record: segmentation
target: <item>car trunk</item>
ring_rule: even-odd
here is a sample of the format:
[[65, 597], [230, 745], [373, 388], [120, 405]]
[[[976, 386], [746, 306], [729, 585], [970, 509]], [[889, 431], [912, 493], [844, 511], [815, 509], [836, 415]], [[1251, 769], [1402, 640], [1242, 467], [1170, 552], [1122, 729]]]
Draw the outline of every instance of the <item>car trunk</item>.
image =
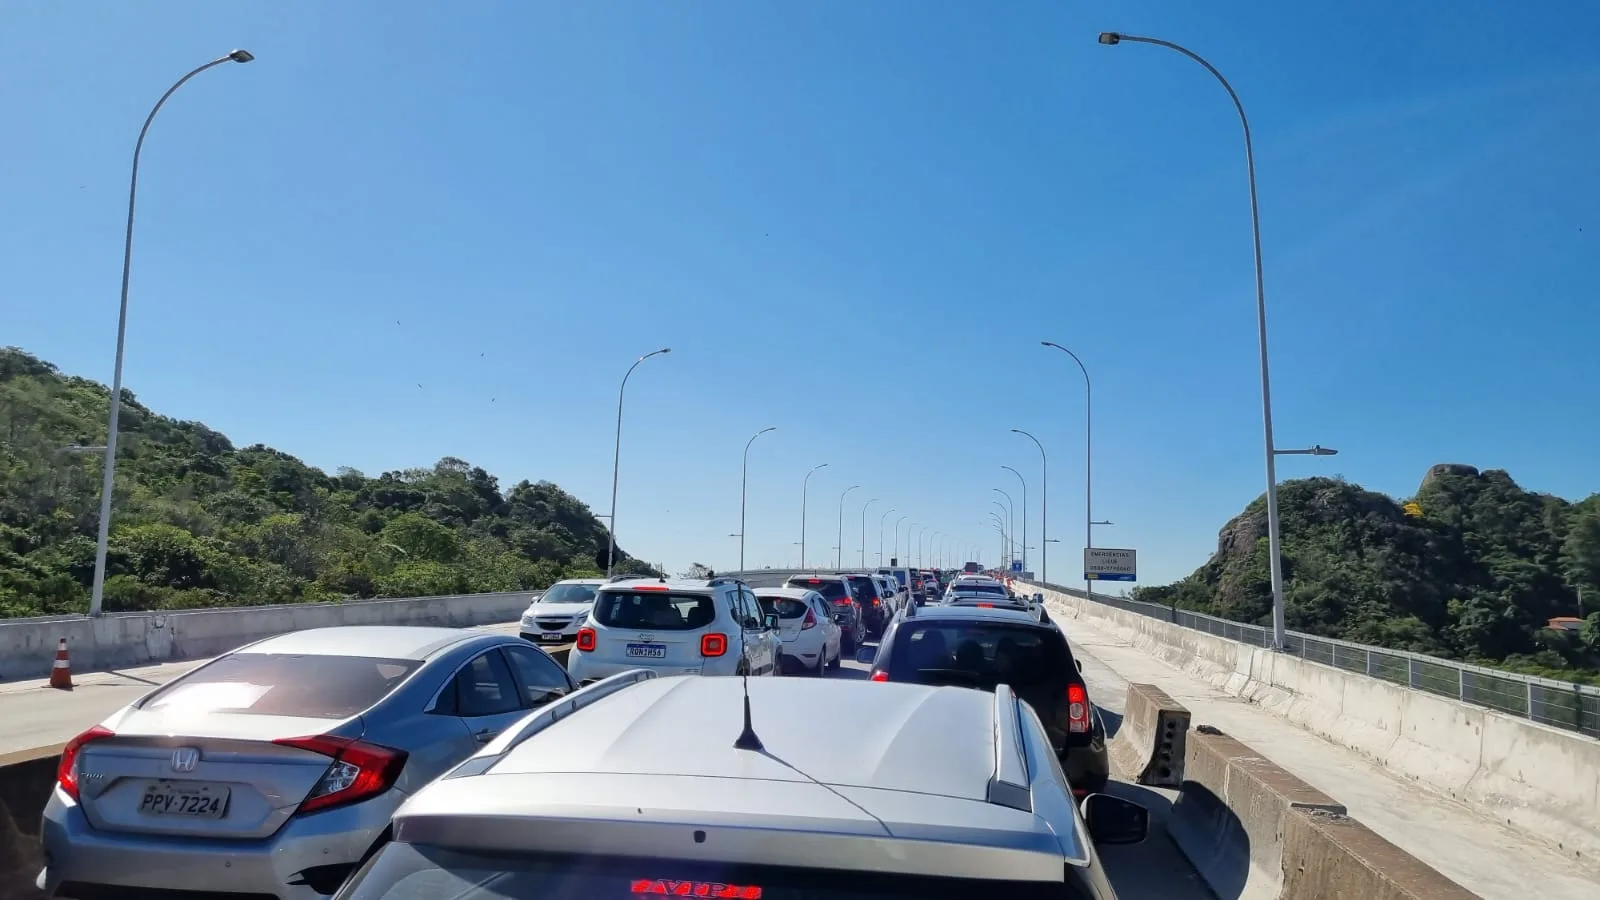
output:
[[286, 822], [327, 771], [333, 760], [315, 752], [273, 744], [273, 740], [325, 734], [359, 738], [363, 723], [359, 716], [339, 722], [318, 718], [211, 712], [201, 717], [174, 712], [134, 709], [114, 722], [115, 737], [86, 744], [79, 758], [81, 802], [90, 823], [96, 830], [157, 835], [190, 835], [209, 838], [259, 839], [272, 835]]

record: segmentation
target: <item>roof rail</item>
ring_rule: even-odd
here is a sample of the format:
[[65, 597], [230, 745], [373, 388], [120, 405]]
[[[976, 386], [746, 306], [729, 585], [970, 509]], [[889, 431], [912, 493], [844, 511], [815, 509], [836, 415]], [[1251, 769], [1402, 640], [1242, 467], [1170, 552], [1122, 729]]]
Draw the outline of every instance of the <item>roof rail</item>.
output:
[[657, 678], [657, 671], [649, 669], [633, 669], [613, 675], [581, 688], [560, 701], [547, 705], [534, 714], [517, 723], [476, 754], [461, 763], [440, 778], [445, 779], [483, 774], [503, 759], [505, 755], [525, 740], [578, 711], [640, 682]]
[[1002, 683], [996, 686], [994, 694], [994, 735], [995, 771], [988, 784], [986, 800], [991, 803], [1031, 813], [1033, 809], [1026, 754], [1023, 746], [1016, 698], [1010, 686]]

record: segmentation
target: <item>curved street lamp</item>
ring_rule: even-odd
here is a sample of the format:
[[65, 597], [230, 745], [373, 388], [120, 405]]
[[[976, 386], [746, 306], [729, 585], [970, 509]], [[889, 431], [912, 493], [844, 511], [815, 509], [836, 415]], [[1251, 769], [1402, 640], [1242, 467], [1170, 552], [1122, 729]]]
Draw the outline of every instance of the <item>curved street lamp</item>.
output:
[[[1092, 508], [1092, 382], [1086, 367], [1078, 356], [1072, 351], [1064, 346], [1052, 341], [1041, 341], [1041, 345], [1059, 350], [1069, 356], [1077, 365], [1084, 378], [1086, 394], [1085, 419], [1085, 520], [1086, 524], [1085, 545], [1086, 550], [1094, 546], [1092, 535], [1093, 521]], [[1086, 593], [1092, 596], [1094, 586], [1092, 580], [1086, 580]]]
[[[908, 520], [910, 515], [902, 515], [896, 522], [895, 529], [896, 541], [894, 547], [894, 553], [892, 558], [897, 566], [903, 564], [899, 562], [900, 554], [900, 526]], [[906, 532], [909, 539], [909, 527]]]
[[1048, 545], [1050, 541], [1047, 516], [1048, 510], [1048, 464], [1047, 455], [1040, 441], [1031, 433], [1022, 429], [1012, 428], [1012, 432], [1022, 435], [1033, 441], [1041, 455], [1041, 528], [1042, 536], [1040, 548], [1041, 566], [1040, 580], [1048, 585]]
[[1002, 465], [1001, 468], [1009, 471], [1018, 478], [1022, 489], [1022, 501], [1023, 519], [1021, 537], [1022, 535], [1022, 554], [1023, 570], [1032, 571], [1028, 565], [1027, 494], [1026, 480], [1018, 470], [1008, 465]]
[[884, 532], [887, 516], [892, 513], [898, 511], [894, 508], [890, 508], [884, 512], [880, 518], [880, 550], [878, 555], [880, 567], [886, 564], [886, 558], [884, 554], [885, 545]]
[[616, 512], [620, 455], [620, 441], [622, 429], [624, 396], [627, 383], [636, 368], [644, 361], [655, 356], [670, 353], [672, 348], [663, 348], [641, 356], [626, 372], [619, 389], [618, 410], [614, 453], [613, 478], [608, 534], [607, 578], [611, 577], [614, 567], [617, 522]]
[[776, 426], [769, 426], [755, 433], [747, 442], [744, 449], [741, 482], [741, 496], [739, 566], [740, 571], [744, 571], [745, 563], [745, 542], [748, 458], [750, 447], [757, 438], [766, 433], [776, 430]]
[[860, 547], [860, 565], [865, 569], [865, 555], [866, 537], [865, 526], [867, 509], [874, 503], [879, 502], [879, 498], [873, 498], [864, 503], [861, 514]]
[[254, 56], [246, 50], [238, 49], [193, 69], [176, 81], [156, 102], [141, 127], [133, 153], [127, 217], [113, 380], [110, 392], [108, 428], [103, 467], [102, 491], [89, 615], [95, 617], [101, 616], [105, 581], [119, 431], [121, 390], [128, 306], [134, 217], [139, 167], [143, 144], [153, 120], [165, 103], [181, 86], [200, 73], [228, 62], [247, 63], [254, 60]]
[[838, 534], [836, 540], [836, 556], [835, 565], [836, 569], [842, 568], [842, 530], [844, 501], [846, 496], [852, 491], [861, 487], [859, 484], [848, 487], [841, 493], [838, 508]]
[[803, 480], [802, 501], [802, 528], [800, 546], [802, 569], [806, 567], [807, 510], [808, 486], [810, 477], [817, 471], [829, 465], [827, 462], [813, 467], [807, 474]]

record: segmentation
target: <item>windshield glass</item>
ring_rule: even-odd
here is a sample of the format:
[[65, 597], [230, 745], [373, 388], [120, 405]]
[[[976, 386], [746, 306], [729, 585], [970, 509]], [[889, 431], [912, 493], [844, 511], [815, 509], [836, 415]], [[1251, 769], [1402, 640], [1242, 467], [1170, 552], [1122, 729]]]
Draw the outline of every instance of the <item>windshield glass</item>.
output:
[[538, 602], [543, 603], [590, 603], [594, 601], [598, 586], [585, 584], [557, 584], [548, 589]]
[[617, 628], [645, 630], [691, 630], [708, 626], [716, 618], [714, 601], [710, 596], [651, 591], [608, 591], [600, 594], [592, 616], [600, 625]]
[[785, 597], [773, 597], [757, 595], [764, 614], [771, 614], [775, 613], [782, 619], [797, 619], [803, 617], [809, 608], [805, 602], [797, 599]]
[[958, 595], [965, 594], [977, 594], [1005, 596], [1005, 589], [1002, 585], [970, 582], [962, 582], [954, 585], [951, 590]]
[[958, 683], [989, 688], [1002, 682], [1018, 688], [1054, 681], [1065, 681], [1073, 669], [1070, 653], [1057, 633], [1049, 629], [984, 622], [929, 622], [912, 626], [903, 631], [891, 654], [889, 676], [891, 680], [931, 683]]
[[414, 660], [322, 655], [234, 653], [223, 657], [160, 688], [141, 703], [140, 709], [193, 715], [220, 712], [333, 719], [349, 718], [370, 708], [400, 684], [422, 662]]
[[869, 576], [854, 576], [849, 579], [855, 588], [858, 597], [869, 602], [879, 597], [877, 585]]
[[789, 581], [785, 586], [815, 591], [831, 602], [844, 602], [851, 598], [842, 580], [834, 580], [811, 578], [797, 578]]
[[391, 842], [336, 895], [339, 900], [626, 900], [679, 897], [725, 898], [729, 900], [971, 900], [982, 897], [1005, 897], [1011, 900], [1086, 900], [1091, 896], [1077, 880], [1083, 877], [1076, 867], [1064, 867], [1073, 881], [1048, 883], [955, 879], [845, 871], [687, 863], [668, 860], [588, 859], [488, 855]]

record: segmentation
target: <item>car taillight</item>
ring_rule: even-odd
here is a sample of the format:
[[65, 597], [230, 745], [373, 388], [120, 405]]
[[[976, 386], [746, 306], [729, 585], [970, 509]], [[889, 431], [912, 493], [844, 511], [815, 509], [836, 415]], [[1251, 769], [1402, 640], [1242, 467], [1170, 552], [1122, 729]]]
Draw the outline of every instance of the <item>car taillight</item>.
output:
[[594, 629], [590, 628], [582, 628], [578, 633], [576, 639], [576, 649], [585, 652], [592, 652], [596, 646], [596, 633]]
[[1084, 686], [1080, 684], [1070, 684], [1067, 689], [1069, 728], [1069, 733], [1085, 733], [1091, 730], [1087, 695]]
[[79, 799], [79, 784], [76, 764], [82, 748], [91, 743], [115, 737], [114, 732], [100, 725], [96, 725], [73, 738], [63, 747], [58, 764], [57, 781], [61, 789], [74, 800]]
[[975, 605], [981, 608], [993, 608], [995, 604], [987, 602], [980, 602]]
[[727, 635], [720, 633], [709, 633], [701, 636], [700, 651], [703, 657], [719, 657], [725, 654], [727, 650]]
[[802, 623], [802, 630], [807, 630], [815, 627], [818, 622], [813, 610], [808, 610]]
[[392, 787], [404, 766], [407, 752], [341, 737], [319, 735], [275, 740], [274, 744], [303, 750], [329, 757], [333, 761], [299, 806], [296, 814], [304, 814], [361, 801], [382, 794]]
[[875, 607], [881, 605], [881, 602], [879, 598], [873, 598], [872, 603]]
[[873, 672], [870, 677], [870, 680], [874, 682], [887, 682], [889, 679], [886, 671], [879, 670]]

